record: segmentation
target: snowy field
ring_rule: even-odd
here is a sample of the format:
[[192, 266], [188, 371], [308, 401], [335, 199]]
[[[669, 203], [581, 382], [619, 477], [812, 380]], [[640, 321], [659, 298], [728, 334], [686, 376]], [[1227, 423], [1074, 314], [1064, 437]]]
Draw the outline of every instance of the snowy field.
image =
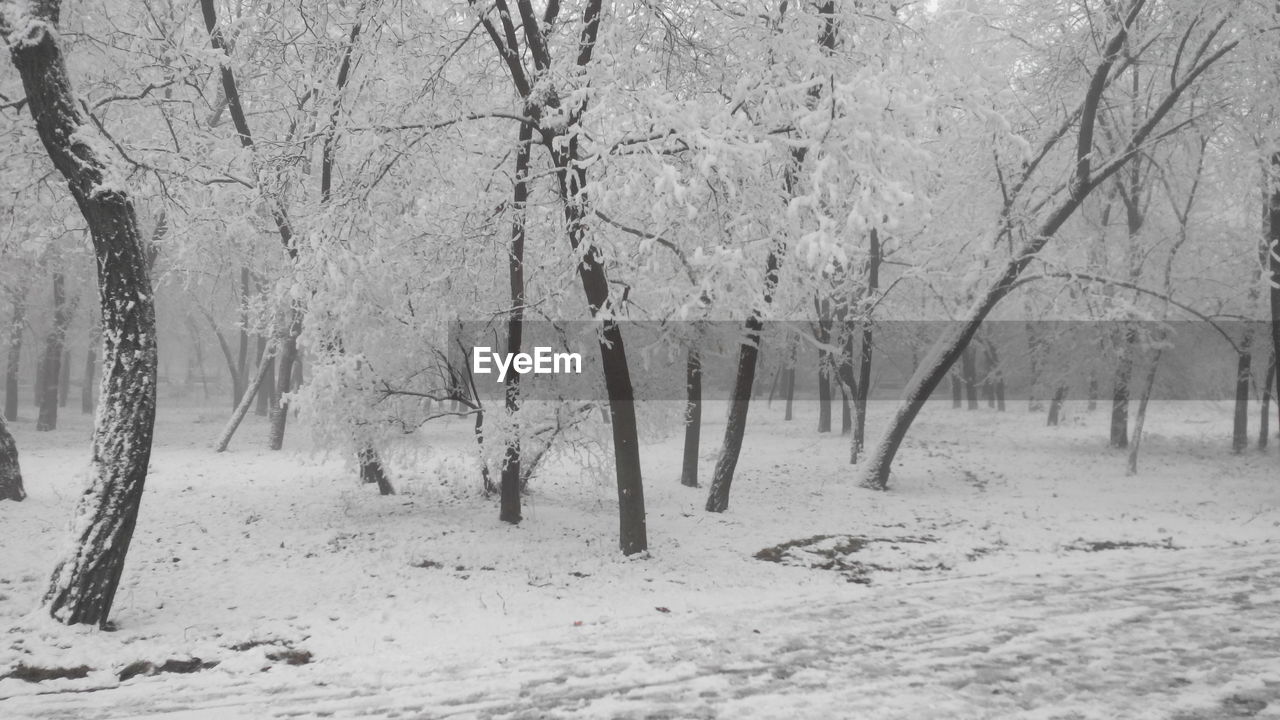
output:
[[[815, 406], [801, 404], [795, 422], [756, 404], [728, 513], [705, 513], [705, 492], [678, 485], [680, 437], [653, 438], [643, 449], [651, 553], [627, 559], [617, 551], [616, 490], [559, 460], [534, 480], [519, 527], [498, 523], [496, 502], [479, 494], [468, 421], [435, 425], [392, 463], [399, 495], [383, 497], [356, 482], [344, 459], [300, 449], [304, 428], [291, 428], [292, 451], [268, 452], [263, 419], [251, 417], [226, 455], [208, 449], [226, 410], [162, 405], [152, 471], [109, 632], [59, 626], [32, 613], [61, 547], [88, 450], [89, 420], [70, 413], [57, 432], [36, 434], [30, 422], [13, 423], [30, 495], [26, 503], [0, 503], [0, 621], [6, 629], [0, 663], [0, 718], [249, 718], [282, 717], [489, 718], [1156, 718], [1175, 720], [1280, 716], [1280, 463], [1276, 451], [1229, 454], [1229, 405], [1155, 403], [1148, 419], [1138, 477], [1124, 477], [1124, 455], [1106, 449], [1106, 412], [1071, 404], [1065, 426], [1045, 428], [1043, 413], [956, 410], [932, 402], [912, 429], [887, 494], [860, 489], [847, 463], [847, 437], [814, 435]], [[708, 477], [722, 428], [719, 408], [707, 411], [702, 473]], [[893, 407], [872, 404], [872, 438]], [[34, 682], [39, 671], [70, 676]]]

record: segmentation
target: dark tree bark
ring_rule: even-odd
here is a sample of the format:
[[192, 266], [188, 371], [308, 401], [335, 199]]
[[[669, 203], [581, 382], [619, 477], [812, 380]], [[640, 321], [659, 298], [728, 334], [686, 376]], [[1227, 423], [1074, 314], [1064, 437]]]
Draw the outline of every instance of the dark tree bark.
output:
[[683, 450], [683, 461], [680, 483], [688, 487], [699, 487], [698, 476], [702, 406], [702, 396], [701, 383], [702, 375], [700, 358], [697, 348], [691, 345], [688, 350], [686, 368], [686, 388], [687, 396], [684, 416], [685, 436]]
[[[526, 236], [527, 203], [529, 195], [528, 181], [532, 136], [532, 125], [523, 122], [519, 127], [516, 153], [512, 210], [512, 225], [508, 269], [511, 307], [508, 322], [507, 352], [513, 357], [521, 351], [522, 343], [525, 296], [524, 265], [524, 248]], [[518, 430], [506, 443], [500, 483], [500, 521], [516, 524], [522, 520], [521, 497], [521, 446]], [[510, 372], [506, 375], [505, 394], [505, 411], [514, 416], [520, 408], [520, 373]]]
[[1058, 426], [1061, 418], [1061, 411], [1069, 388], [1065, 385], [1059, 385], [1056, 389], [1051, 401], [1048, 412], [1047, 426]]
[[1273, 353], [1264, 380], [1264, 389], [1260, 404], [1260, 419], [1257, 446], [1260, 451], [1267, 448], [1270, 430], [1270, 405], [1273, 400], [1276, 374], [1276, 357]]
[[[569, 110], [566, 122], [554, 128], [541, 128], [541, 141], [551, 155], [571, 248], [582, 258], [576, 265], [591, 317], [604, 315], [599, 342], [609, 406], [609, 422], [612, 431], [619, 506], [619, 544], [624, 554], [630, 555], [647, 550], [647, 534], [634, 395], [621, 328], [612, 317], [613, 305], [604, 258], [587, 233], [589, 198], [588, 171], [582, 160], [576, 128], [586, 108], [585, 100]], [[532, 85], [524, 68], [516, 28], [516, 14], [508, 11], [504, 1], [495, 16], [483, 15], [480, 22], [507, 67], [517, 93], [525, 102], [525, 114], [536, 122], [545, 108], [559, 107], [559, 97], [551, 86], [537, 97], [531, 96]], [[527, 0], [517, 0], [518, 17], [536, 73], [543, 74], [550, 68], [551, 57], [542, 26], [551, 27], [561, 4], [550, 2], [540, 24]], [[583, 9], [575, 63], [582, 70], [591, 64], [601, 21], [601, 0], [588, 0]], [[502, 24], [501, 32], [493, 23], [493, 16]]]
[[[745, 323], [745, 337], [740, 347], [729, 413], [722, 447], [715, 466], [705, 509], [710, 512], [723, 512], [727, 509], [731, 487], [744, 436], [761, 337], [764, 309], [771, 305], [780, 274], [782, 256], [786, 249], [784, 243], [778, 242], [771, 247], [766, 258], [762, 304], [754, 308]], [[788, 198], [794, 195], [794, 173], [804, 157], [803, 151], [795, 151], [784, 176]], [[792, 393], [794, 389], [794, 367], [788, 371], [792, 379], [789, 387], [786, 420], [792, 418]]]
[[830, 353], [822, 347], [829, 344], [831, 339], [832, 317], [830, 300], [815, 298], [815, 306], [818, 316], [816, 328], [816, 339], [819, 344], [817, 355], [817, 376], [819, 409], [817, 433], [826, 433], [831, 431], [832, 423], [832, 380], [831, 376], [832, 358]]
[[[760, 336], [763, 325], [757, 310], [746, 322], [746, 340], [741, 344], [731, 403], [723, 445], [714, 470], [709, 494], [705, 510], [712, 512], [724, 512], [728, 506], [729, 495], [744, 436]], [[771, 251], [767, 262], [765, 303], [772, 300], [772, 289], [776, 284], [779, 266], [776, 251]]]
[[1128, 408], [1130, 395], [1129, 390], [1132, 372], [1132, 352], [1137, 339], [1135, 330], [1130, 328], [1125, 331], [1120, 357], [1118, 361], [1113, 382], [1112, 407], [1109, 442], [1111, 447], [1121, 449], [1128, 447]]
[[827, 433], [831, 431], [832, 423], [832, 391], [830, 374], [828, 369], [830, 361], [829, 353], [819, 349], [817, 371], [819, 410], [817, 433]]
[[1129, 450], [1127, 464], [1127, 476], [1136, 475], [1138, 470], [1138, 458], [1148, 406], [1163, 351], [1158, 349], [1155, 353], [1147, 372], [1134, 423], [1132, 442]]
[[21, 473], [16, 443], [8, 430], [4, 419], [0, 417], [0, 500], [23, 501], [26, 496]]
[[[1280, 184], [1271, 191], [1268, 208], [1267, 263], [1270, 284], [1269, 301], [1271, 318], [1272, 359], [1270, 376], [1274, 383], [1275, 389], [1280, 393], [1280, 363], [1276, 360], [1280, 355]], [[1280, 171], [1280, 151], [1271, 156], [1272, 171]], [[1280, 423], [1280, 402], [1276, 402], [1277, 418]]]
[[295, 311], [291, 311], [292, 321], [280, 341], [280, 353], [274, 365], [278, 375], [271, 388], [273, 394], [269, 412], [269, 428], [268, 445], [271, 450], [282, 450], [289, 408], [287, 399], [282, 396], [291, 390], [293, 382], [292, 375], [297, 353], [297, 340], [301, 332], [302, 315]]
[[95, 400], [94, 383], [97, 360], [94, 347], [91, 343], [86, 352], [81, 393], [81, 408], [82, 414], [91, 414], [95, 408]]
[[61, 271], [55, 271], [52, 276], [52, 291], [54, 314], [53, 326], [46, 338], [44, 353], [40, 410], [36, 427], [36, 431], [51, 431], [56, 429], [59, 403], [59, 384], [63, 375], [64, 345], [67, 327], [70, 321], [70, 314], [65, 292], [65, 279]]
[[[1096, 187], [1116, 173], [1137, 154], [1185, 92], [1203, 73], [1238, 46], [1238, 41], [1229, 41], [1210, 52], [1208, 41], [1193, 56], [1183, 72], [1158, 105], [1132, 135], [1118, 155], [1094, 173], [1091, 168], [1094, 152], [1093, 133], [1100, 103], [1112, 69], [1128, 37], [1128, 31], [1145, 5], [1145, 0], [1134, 0], [1120, 28], [1103, 47], [1102, 59], [1094, 71], [1080, 112], [1075, 156], [1076, 164], [1065, 198], [1052, 208], [990, 286], [977, 299], [967, 317], [939, 338], [905, 389], [903, 399], [866, 468], [863, 484], [871, 489], [887, 489], [892, 462], [909, 428], [925, 402], [952, 367], [994, 307], [1015, 288], [1020, 275]], [[1013, 216], [1012, 202], [1018, 198], [1020, 189], [1034, 171], [1038, 162], [1027, 165], [1023, 178], [1010, 192], [996, 237], [1003, 236]], [[1045, 144], [1041, 157], [1065, 136], [1074, 123], [1069, 122]]]
[[[872, 322], [870, 316], [862, 318], [862, 332], [859, 362], [858, 379], [855, 388], [855, 424], [850, 457], [851, 463], [857, 463], [865, 447], [866, 423], [873, 356], [874, 338]], [[879, 288], [879, 272], [882, 259], [882, 250], [877, 230], [873, 228], [869, 235], [869, 248], [867, 298], [872, 301], [876, 299]]]
[[58, 406], [61, 408], [66, 408], [69, 394], [70, 379], [71, 351], [64, 348], [60, 366], [60, 373], [58, 389]]
[[19, 393], [18, 387], [23, 331], [25, 327], [25, 293], [15, 293], [12, 302], [12, 317], [7, 339], [7, 363], [5, 381], [5, 395], [4, 418], [10, 421], [16, 421], [18, 417]]
[[1246, 334], [1242, 341], [1237, 357], [1232, 449], [1237, 454], [1245, 451], [1249, 445], [1248, 426], [1248, 410], [1250, 383], [1252, 379], [1252, 355], [1251, 351], [1252, 339], [1252, 332], [1246, 329]]
[[[770, 247], [765, 262], [762, 302], [751, 309], [745, 324], [745, 341], [740, 345], [738, 365], [724, 439], [714, 470], [706, 506], [708, 512], [722, 512], [727, 510], [731, 487], [743, 440], [763, 327], [763, 313], [772, 303], [779, 279], [781, 264], [787, 249], [785, 241], [780, 239]], [[828, 0], [817, 9], [824, 18], [818, 38], [818, 45], [828, 53], [835, 48], [836, 36], [833, 0]], [[788, 201], [795, 197], [798, 171], [805, 161], [806, 148], [793, 148], [783, 174], [785, 197]], [[820, 90], [815, 85], [809, 97], [816, 102]], [[780, 4], [780, 13], [785, 12], [786, 4]]]
[[75, 515], [73, 552], [56, 567], [43, 603], [52, 617], [65, 624], [88, 623], [106, 626], [135, 525], [149, 461], [154, 421], [157, 363], [153, 298], [144, 247], [132, 201], [117, 178], [126, 176], [122, 169], [110, 167], [111, 159], [99, 155], [96, 146], [76, 138], [96, 130], [84, 121], [69, 79], [57, 32], [59, 3], [55, 0], [30, 5], [20, 38], [0, 19], [0, 33], [9, 43], [11, 57], [20, 74], [37, 131], [54, 166], [63, 174], [89, 228], [97, 261], [103, 327], [104, 373], [102, 384], [104, 410], [98, 414], [92, 445], [92, 472]]
[[847, 435], [851, 433], [853, 426], [853, 420], [852, 403], [846, 386], [842, 383], [839, 384], [841, 401], [841, 435]]

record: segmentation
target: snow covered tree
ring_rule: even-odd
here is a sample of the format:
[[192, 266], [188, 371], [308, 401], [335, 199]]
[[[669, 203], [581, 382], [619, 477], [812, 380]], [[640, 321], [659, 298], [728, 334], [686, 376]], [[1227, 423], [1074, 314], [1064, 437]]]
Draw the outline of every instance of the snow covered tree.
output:
[[101, 401], [93, 436], [91, 473], [72, 522], [72, 549], [55, 570], [43, 603], [51, 616], [62, 623], [106, 626], [134, 529], [150, 457], [155, 411], [157, 359], [153, 296], [144, 244], [128, 187], [129, 175], [102, 131], [87, 121], [74, 95], [58, 29], [61, 7], [57, 0], [37, 2], [6, 2], [0, 5], [0, 35], [6, 42], [26, 93], [26, 102], [50, 161], [63, 176], [89, 228], [96, 258], [103, 325], [103, 367]]
[[[961, 319], [937, 340], [904, 391], [903, 400], [865, 468], [863, 484], [874, 489], [887, 488], [891, 464], [911, 424], [929, 396], [960, 358], [990, 312], [1015, 288], [1020, 275], [1084, 203], [1091, 193], [1139, 155], [1148, 143], [1161, 137], [1159, 130], [1185, 93], [1222, 59], [1240, 44], [1227, 24], [1234, 20], [1231, 6], [1213, 6], [1184, 14], [1170, 13], [1171, 34], [1184, 42], [1130, 41], [1130, 36], [1147, 3], [1143, 0], [1135, 0], [1112, 19], [1108, 35], [1101, 47], [1101, 56], [1094, 61], [1080, 102], [1023, 165], [1021, 177], [1005, 190], [1006, 199], [993, 236], [996, 243], [1011, 237], [1019, 215], [1033, 213], [1039, 218], [1025, 235], [1020, 247], [985, 280], [976, 277], [965, 293], [972, 302]], [[1126, 132], [1113, 156], [1100, 158], [1095, 137], [1106, 88], [1128, 69], [1133, 56], [1124, 54], [1125, 47], [1143, 48], [1150, 53], [1153, 45], [1177, 57], [1169, 86], [1151, 105], [1151, 110]], [[1070, 176], [1046, 197], [1038, 198], [1027, 210], [1020, 195], [1056, 147], [1074, 145], [1070, 161]], [[1145, 31], [1158, 23], [1150, 22], [1142, 26]], [[1190, 48], [1186, 55], [1178, 48]]]
[[26, 496], [19, 463], [17, 446], [5, 423], [4, 419], [0, 416], [0, 500], [22, 501]]

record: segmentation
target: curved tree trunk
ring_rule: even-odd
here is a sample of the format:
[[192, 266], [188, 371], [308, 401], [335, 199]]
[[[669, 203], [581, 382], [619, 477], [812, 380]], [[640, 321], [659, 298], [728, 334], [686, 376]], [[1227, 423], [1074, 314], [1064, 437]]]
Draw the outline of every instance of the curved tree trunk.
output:
[[[1114, 64], [1128, 37], [1128, 31], [1145, 5], [1144, 0], [1136, 0], [1120, 26], [1103, 49], [1102, 59], [1095, 68], [1081, 108], [1076, 139], [1076, 165], [1065, 198], [1051, 210], [990, 286], [978, 296], [962, 321], [951, 324], [951, 329], [938, 339], [905, 389], [902, 402], [866, 467], [863, 483], [866, 487], [881, 490], [887, 489], [892, 462], [911, 424], [927, 400], [968, 345], [989, 313], [1012, 290], [1023, 271], [1077, 210], [1092, 191], [1128, 163], [1177, 103], [1182, 94], [1210, 67], [1236, 47], [1236, 43], [1229, 42], [1197, 62], [1185, 73], [1125, 144], [1124, 152], [1095, 173], [1092, 168], [1094, 150], [1093, 135], [1099, 106]], [[1046, 151], [1064, 136], [1059, 134], [1046, 145]], [[1014, 209], [1006, 204], [1006, 215]]]
[[76, 138], [97, 131], [84, 121], [73, 93], [56, 31], [60, 4], [55, 0], [28, 5], [22, 38], [10, 38], [11, 28], [0, 25], [21, 78], [37, 131], [53, 163], [65, 178], [90, 230], [97, 262], [103, 329], [102, 409], [98, 414], [92, 445], [92, 470], [75, 515], [73, 550], [56, 567], [43, 603], [53, 618], [66, 624], [85, 623], [106, 626], [134, 529], [149, 462], [155, 411], [157, 358], [153, 296], [144, 246], [131, 198], [118, 179], [126, 176], [124, 169], [109, 167], [112, 159], [98, 154], [98, 146]]
[[4, 420], [0, 417], [0, 501], [5, 500], [22, 501], [26, 496], [19, 463], [17, 446], [6, 425]]

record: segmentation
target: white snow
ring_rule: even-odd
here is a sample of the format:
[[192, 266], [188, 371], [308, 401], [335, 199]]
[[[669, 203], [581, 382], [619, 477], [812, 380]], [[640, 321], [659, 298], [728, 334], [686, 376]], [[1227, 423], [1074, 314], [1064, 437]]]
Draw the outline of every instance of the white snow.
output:
[[[162, 404], [151, 476], [113, 616], [116, 632], [64, 627], [32, 611], [45, 588], [77, 496], [89, 420], [69, 413], [58, 432], [36, 434], [29, 422], [14, 423], [30, 499], [0, 505], [0, 623], [8, 632], [0, 651], [0, 674], [26, 666], [92, 668], [82, 679], [0, 681], [0, 718], [291, 717], [1155, 718], [1280, 717], [1280, 491], [1277, 452], [1229, 454], [1229, 407], [1202, 403], [1155, 403], [1149, 414], [1139, 477], [1124, 477], [1124, 455], [1105, 449], [1107, 413], [1074, 407], [1066, 425], [1053, 429], [1015, 403], [1008, 413], [958, 411], [932, 401], [916, 421], [885, 494], [860, 488], [847, 458], [847, 437], [815, 435], [816, 407], [798, 402], [796, 422], [783, 423], [781, 404], [754, 406], [728, 513], [705, 513], [705, 491], [679, 487], [680, 432], [644, 445], [650, 556], [625, 560], [617, 550], [616, 489], [556, 463], [535, 480], [520, 527], [498, 523], [496, 501], [481, 498], [464, 456], [474, 443], [466, 420], [431, 427], [416, 455], [391, 456], [399, 495], [384, 497], [357, 483], [343, 459], [265, 450], [265, 419], [249, 417], [231, 452], [215, 455], [207, 447], [227, 411]], [[934, 539], [930, 542], [873, 543], [842, 558], [874, 565], [863, 585], [819, 566], [841, 539], [820, 541], [776, 564], [752, 558], [758, 550], [817, 535]], [[197, 673], [116, 678], [129, 662], [194, 658], [220, 663]], [[708, 480], [724, 425], [712, 422], [703, 431], [703, 481]], [[310, 664], [291, 666], [270, 655], [289, 647], [312, 653]], [[1154, 545], [1085, 553], [1084, 543], [1103, 541]], [[869, 430], [880, 428], [895, 404], [872, 407]]]

